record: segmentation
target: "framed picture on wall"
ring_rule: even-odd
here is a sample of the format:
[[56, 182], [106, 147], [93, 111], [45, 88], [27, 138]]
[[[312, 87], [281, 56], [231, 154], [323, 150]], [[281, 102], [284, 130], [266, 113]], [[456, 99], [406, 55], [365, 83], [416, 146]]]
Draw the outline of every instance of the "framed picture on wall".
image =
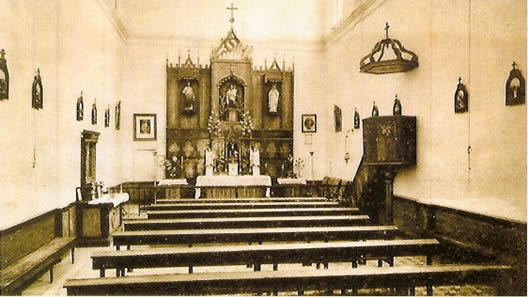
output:
[[340, 107], [336, 105], [334, 105], [334, 112], [335, 128], [335, 132], [341, 132], [342, 130], [342, 112]]
[[315, 114], [303, 114], [302, 117], [302, 133], [316, 133], [317, 131], [317, 115]]
[[157, 131], [156, 114], [134, 114], [134, 141], [155, 141], [157, 136]]

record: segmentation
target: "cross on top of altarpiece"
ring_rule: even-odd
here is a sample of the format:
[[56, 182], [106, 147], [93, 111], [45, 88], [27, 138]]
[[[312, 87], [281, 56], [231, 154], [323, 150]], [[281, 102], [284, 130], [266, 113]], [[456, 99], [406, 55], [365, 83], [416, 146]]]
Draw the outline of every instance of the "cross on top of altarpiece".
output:
[[235, 5], [232, 3], [231, 2], [231, 6], [226, 8], [226, 9], [231, 11], [231, 17], [229, 21], [231, 23], [231, 27], [233, 27], [233, 24], [235, 20], [234, 17], [234, 10], [238, 10], [238, 8], [233, 6]]

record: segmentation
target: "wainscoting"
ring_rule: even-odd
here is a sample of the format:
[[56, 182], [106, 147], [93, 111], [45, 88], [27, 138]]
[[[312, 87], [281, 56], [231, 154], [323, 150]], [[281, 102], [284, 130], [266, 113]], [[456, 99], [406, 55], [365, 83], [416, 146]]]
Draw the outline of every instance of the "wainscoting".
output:
[[17, 261], [58, 237], [76, 237], [76, 232], [75, 223], [76, 225], [75, 204], [70, 204], [69, 206], [58, 209], [54, 209], [41, 215], [27, 221], [4, 230], [0, 230], [0, 245], [1, 249], [0, 270]]
[[393, 201], [394, 213], [394, 223], [405, 233], [412, 236], [433, 237], [444, 243], [447, 248], [457, 253], [457, 257], [466, 255], [468, 261], [475, 257], [484, 258], [492, 262], [507, 263], [515, 268], [513, 284], [517, 285], [515, 291], [522, 295], [526, 295], [526, 247], [527, 241], [526, 222], [520, 222], [498, 218], [442, 206], [427, 204], [412, 199], [395, 196]]

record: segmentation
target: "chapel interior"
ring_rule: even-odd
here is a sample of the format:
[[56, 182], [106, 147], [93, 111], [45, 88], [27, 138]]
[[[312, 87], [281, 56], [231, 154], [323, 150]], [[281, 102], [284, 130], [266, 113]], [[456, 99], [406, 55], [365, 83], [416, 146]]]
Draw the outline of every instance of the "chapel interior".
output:
[[30, 0], [4, 0], [0, 2], [0, 282], [0, 295], [402, 295], [475, 296], [527, 294], [526, 245], [527, 126], [526, 99], [527, 51], [527, 2], [523, 0]]

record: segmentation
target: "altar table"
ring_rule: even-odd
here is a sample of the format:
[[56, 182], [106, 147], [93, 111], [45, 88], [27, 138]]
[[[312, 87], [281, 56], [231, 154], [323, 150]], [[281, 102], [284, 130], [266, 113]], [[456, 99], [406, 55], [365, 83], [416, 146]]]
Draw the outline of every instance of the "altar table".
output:
[[198, 176], [196, 182], [196, 188], [195, 197], [196, 199], [200, 198], [203, 190], [205, 198], [233, 198], [238, 197], [242, 198], [257, 197], [270, 197], [271, 177], [266, 175], [259, 175], [255, 176], [251, 175], [231, 176], [227, 175], [217, 175], [215, 176]]

